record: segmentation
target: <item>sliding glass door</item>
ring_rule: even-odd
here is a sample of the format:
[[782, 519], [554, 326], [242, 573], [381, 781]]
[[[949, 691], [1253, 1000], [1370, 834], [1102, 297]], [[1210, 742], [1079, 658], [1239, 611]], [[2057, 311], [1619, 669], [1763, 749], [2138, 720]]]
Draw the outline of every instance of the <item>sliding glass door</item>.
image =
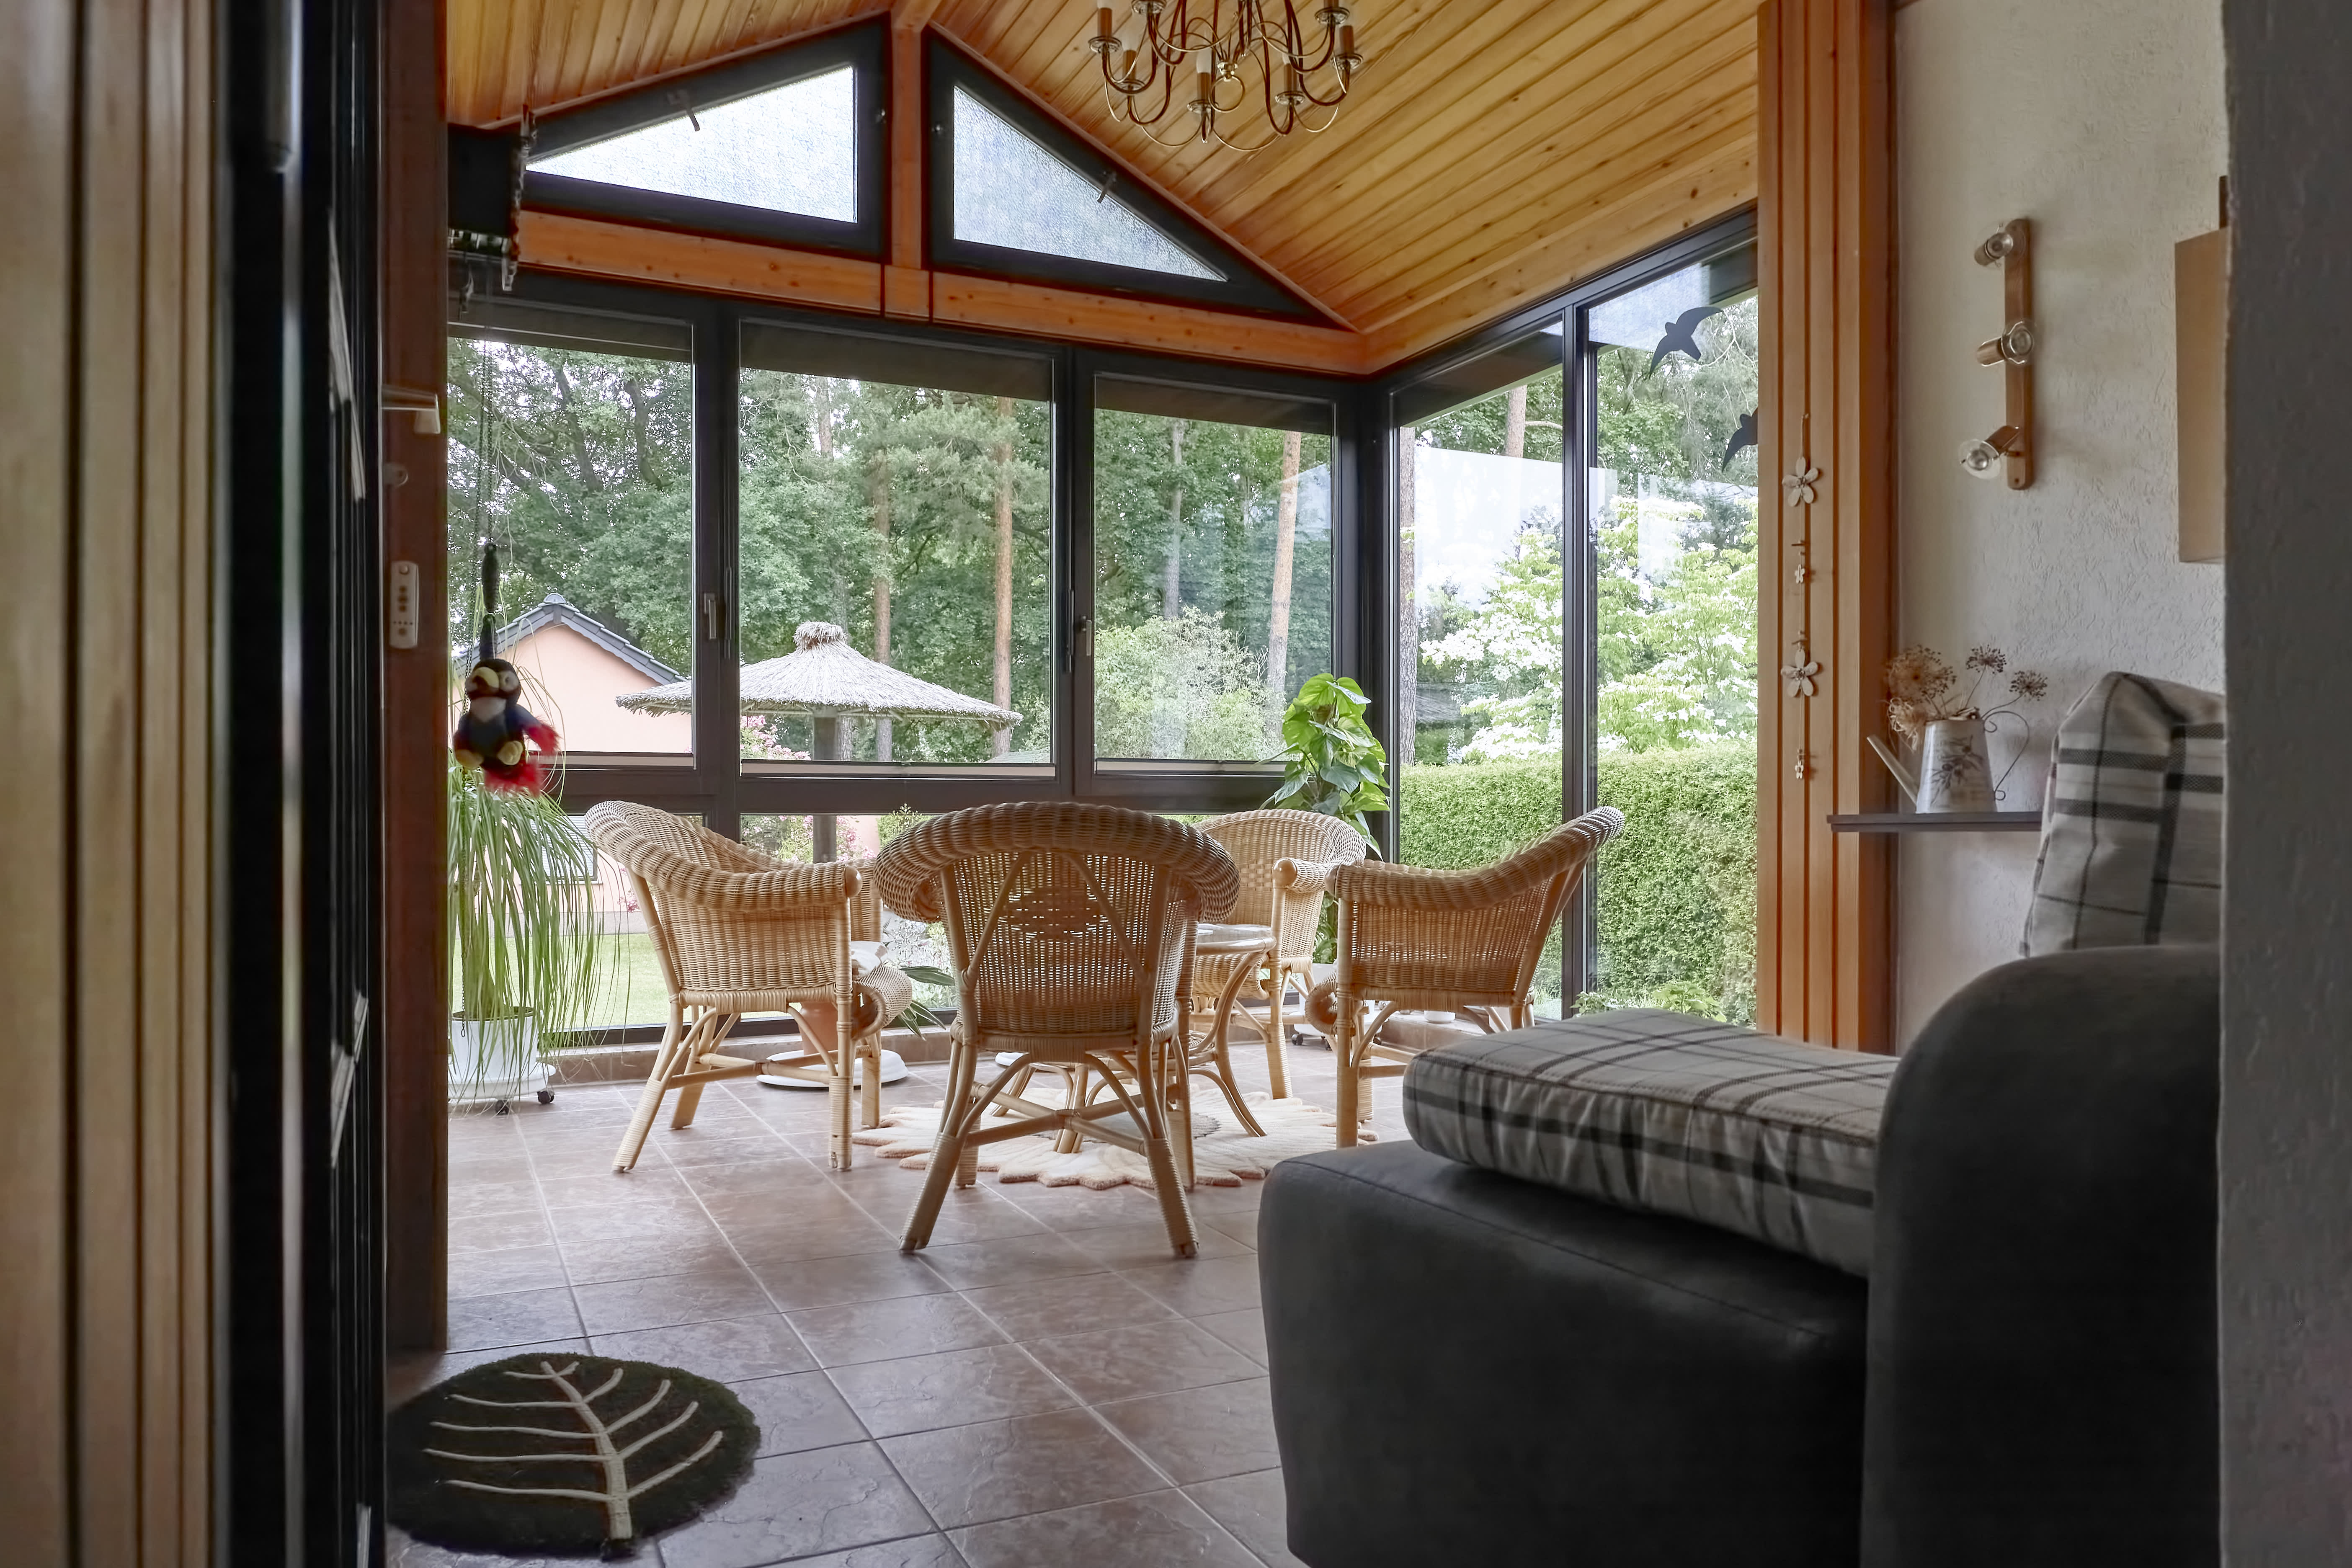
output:
[[1752, 247], [1742, 233], [1723, 231], [1601, 281], [1387, 388], [1394, 518], [1396, 848], [1403, 863], [1456, 869], [1491, 863], [1594, 804], [1616, 805], [1629, 819], [1553, 939], [1536, 987], [1542, 1008], [1658, 1005], [1746, 1021], [1754, 1016], [1755, 842], [1757, 321]]

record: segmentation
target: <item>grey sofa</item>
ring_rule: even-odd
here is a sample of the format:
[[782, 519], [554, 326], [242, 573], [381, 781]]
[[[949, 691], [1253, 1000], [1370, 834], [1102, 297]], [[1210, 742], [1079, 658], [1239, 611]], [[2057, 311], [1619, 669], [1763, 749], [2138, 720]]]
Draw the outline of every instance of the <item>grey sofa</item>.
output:
[[1941, 1010], [1904, 1057], [1882, 1125], [1872, 1278], [1864, 1279], [1696, 1224], [1613, 1207], [1391, 1143], [1292, 1160], [1274, 1172], [1263, 1202], [1259, 1258], [1292, 1552], [1314, 1568], [1457, 1563], [1927, 1568], [2210, 1565], [2218, 1562], [2217, 1367], [2213, 1320], [2219, 978], [2210, 947], [2074, 952], [2020, 962], [1984, 976]]

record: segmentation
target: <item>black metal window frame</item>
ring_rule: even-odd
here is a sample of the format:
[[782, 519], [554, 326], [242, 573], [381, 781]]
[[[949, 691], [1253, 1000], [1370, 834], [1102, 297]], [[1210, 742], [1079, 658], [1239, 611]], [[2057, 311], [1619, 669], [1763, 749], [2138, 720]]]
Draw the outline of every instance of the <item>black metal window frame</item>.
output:
[[[924, 53], [927, 125], [925, 166], [928, 261], [937, 268], [1144, 299], [1327, 323], [1327, 316], [1165, 198], [1046, 117], [982, 64], [942, 37], [933, 34]], [[1223, 280], [1196, 279], [959, 239], [954, 230], [954, 95], [959, 88], [970, 92], [1109, 198], [1117, 200], [1180, 249], [1226, 273]]]
[[[864, 815], [908, 808], [929, 814], [1018, 799], [1079, 799], [1161, 812], [1210, 813], [1252, 808], [1271, 794], [1281, 769], [1276, 763], [1121, 762], [1099, 766], [1093, 755], [1092, 669], [1076, 629], [1093, 618], [1094, 382], [1107, 374], [1212, 393], [1233, 392], [1323, 403], [1331, 407], [1331, 669], [1369, 684], [1378, 679], [1364, 661], [1366, 618], [1358, 613], [1378, 550], [1368, 551], [1360, 524], [1363, 383], [1165, 356], [1094, 349], [1009, 334], [973, 332], [525, 269], [512, 296], [520, 302], [586, 313], [684, 323], [692, 334], [694, 432], [692, 601], [698, 612], [715, 599], [717, 632], [697, 613], [692, 753], [673, 758], [610, 753], [568, 754], [559, 775], [564, 807], [576, 813], [602, 800], [625, 799], [698, 816], [716, 832], [738, 837], [744, 815]], [[761, 322], [929, 347], [1033, 355], [1052, 364], [1053, 401], [1050, 471], [1053, 716], [1050, 767], [891, 765], [851, 761], [777, 765], [740, 757], [739, 424], [742, 328]], [[583, 347], [610, 351], [614, 343], [583, 342]]]
[[888, 40], [887, 19], [864, 19], [814, 38], [803, 39], [537, 120], [532, 158], [563, 153], [848, 67], [856, 73], [854, 103], [856, 219], [850, 222], [530, 171], [523, 177], [523, 202], [533, 209], [595, 216], [725, 237], [746, 238], [878, 258], [885, 250], [887, 207]]
[[[1580, 531], [1581, 548], [1564, 548], [1562, 777], [1563, 821], [1598, 805], [1597, 562], [1588, 511], [1588, 473], [1599, 447], [1597, 358], [1588, 336], [1590, 310], [1644, 285], [1755, 242], [1759, 226], [1752, 208], [1699, 228], [1391, 371], [1369, 388], [1366, 414], [1375, 431], [1378, 476], [1369, 493], [1364, 532], [1379, 540], [1370, 667], [1378, 672], [1377, 730], [1389, 752], [1391, 797], [1402, 804], [1402, 772], [1412, 747], [1413, 718], [1398, 712], [1403, 609], [1398, 530], [1402, 455], [1396, 410], [1399, 400], [1549, 327], [1559, 332], [1564, 435], [1562, 511], [1564, 545]], [[1587, 877], [1568, 913], [1568, 939], [1563, 945], [1562, 995], [1571, 998], [1588, 990], [1597, 964], [1596, 879]], [[1383, 855], [1398, 857], [1401, 811], [1391, 811], [1377, 824]]]

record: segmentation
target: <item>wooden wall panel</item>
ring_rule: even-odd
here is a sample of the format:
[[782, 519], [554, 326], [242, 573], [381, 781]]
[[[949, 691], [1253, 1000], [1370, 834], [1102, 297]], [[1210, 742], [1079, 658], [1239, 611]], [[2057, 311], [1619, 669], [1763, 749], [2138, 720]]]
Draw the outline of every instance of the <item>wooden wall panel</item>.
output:
[[[1759, 1016], [1762, 1027], [1796, 1038], [1864, 1049], [1893, 1049], [1892, 869], [1887, 839], [1830, 833], [1829, 815], [1885, 809], [1889, 783], [1863, 742], [1878, 723], [1894, 632], [1892, 63], [1887, 0], [1769, 0], [1759, 15], [1761, 91], [1759, 208], [1764, 378], [1759, 461], [1765, 489], [1759, 532]], [[1823, 668], [1815, 697], [1792, 696], [1776, 673], [1801, 641]], [[1815, 470], [1811, 505], [1780, 479]]]
[[[383, 420], [383, 447], [388, 481], [396, 465], [407, 479], [383, 490], [384, 560], [415, 562], [425, 626], [415, 648], [383, 653], [383, 939], [386, 962], [380, 1038], [384, 1053], [386, 1342], [395, 1350], [440, 1349], [446, 1330], [446, 782], [448, 693], [446, 639], [436, 633], [446, 600], [446, 449], [444, 437], [417, 432], [413, 418], [394, 416]], [[388, 384], [439, 394], [446, 385], [446, 140], [440, 83], [440, 0], [386, 0], [383, 61], [383, 374]]]
[[0, 552], [14, 604], [0, 624], [0, 738], [11, 761], [0, 787], [7, 905], [0, 919], [0, 984], [17, 1037], [10, 1060], [9, 1137], [0, 1141], [0, 1373], [10, 1393], [0, 1429], [0, 1507], [9, 1562], [127, 1567], [210, 1560], [214, 1137], [222, 1090], [215, 1068], [212, 901], [211, 9], [191, 0], [26, 0], [0, 9], [0, 186], [9, 193], [12, 220], [0, 238], [0, 475], [10, 510]]

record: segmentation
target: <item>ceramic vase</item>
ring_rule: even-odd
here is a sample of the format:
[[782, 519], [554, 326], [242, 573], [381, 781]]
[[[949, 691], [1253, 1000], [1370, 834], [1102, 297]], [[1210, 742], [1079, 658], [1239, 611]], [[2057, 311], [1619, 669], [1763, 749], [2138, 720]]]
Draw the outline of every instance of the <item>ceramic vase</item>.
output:
[[1927, 724], [1918, 774], [1917, 808], [1921, 813], [1981, 812], [1994, 809], [1993, 786], [1987, 756], [1986, 731], [1981, 720], [1948, 719]]

